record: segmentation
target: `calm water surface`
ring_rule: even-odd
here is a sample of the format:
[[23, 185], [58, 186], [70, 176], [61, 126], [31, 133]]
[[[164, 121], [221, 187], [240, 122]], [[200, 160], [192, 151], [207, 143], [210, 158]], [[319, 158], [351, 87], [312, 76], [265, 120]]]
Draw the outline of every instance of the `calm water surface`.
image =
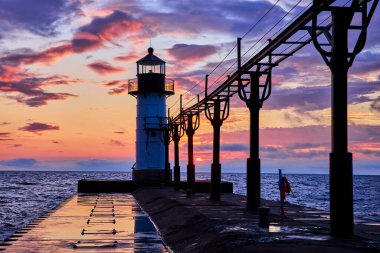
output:
[[[12, 172], [0, 171], [0, 242], [8, 237], [15, 231], [27, 225], [31, 220], [40, 216], [57, 205], [70, 196], [76, 193], [78, 179], [131, 179], [131, 174], [128, 172], [32, 172]], [[291, 183], [294, 194], [286, 198], [289, 202], [328, 211], [328, 175], [299, 175], [296, 174], [287, 176]], [[380, 176], [354, 176], [355, 219], [369, 219], [380, 221]], [[278, 188], [277, 184], [278, 176], [275, 174], [262, 174], [262, 196], [267, 199], [274, 200], [278, 200]], [[222, 175], [222, 179], [234, 183], [234, 192], [238, 194], [245, 194], [245, 174], [235, 174], [230, 173]], [[210, 173], [197, 173], [197, 179], [210, 179]], [[181, 174], [182, 178], [186, 179], [186, 174]]]

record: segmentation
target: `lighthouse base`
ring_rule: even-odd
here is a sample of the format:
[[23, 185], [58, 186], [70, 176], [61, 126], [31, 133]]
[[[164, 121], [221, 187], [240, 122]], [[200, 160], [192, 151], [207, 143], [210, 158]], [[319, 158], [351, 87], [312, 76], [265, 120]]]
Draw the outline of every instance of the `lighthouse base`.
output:
[[165, 174], [163, 169], [159, 169], [143, 170], [134, 169], [132, 173], [132, 177], [134, 182], [140, 185], [147, 186], [159, 186], [165, 183]]

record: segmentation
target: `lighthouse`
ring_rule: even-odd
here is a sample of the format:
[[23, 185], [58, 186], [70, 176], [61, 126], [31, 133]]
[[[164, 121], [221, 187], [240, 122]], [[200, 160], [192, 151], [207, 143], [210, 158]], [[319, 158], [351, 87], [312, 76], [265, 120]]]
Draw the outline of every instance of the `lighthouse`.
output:
[[163, 134], [164, 129], [167, 123], [166, 108], [166, 98], [174, 94], [174, 81], [166, 79], [165, 68], [165, 61], [154, 55], [154, 49], [150, 47], [146, 56], [137, 61], [137, 78], [129, 80], [128, 85], [128, 93], [137, 99], [136, 136], [136, 162], [133, 168], [132, 175], [134, 181], [140, 184], [151, 185], [156, 185], [164, 182], [165, 156], [165, 150]]

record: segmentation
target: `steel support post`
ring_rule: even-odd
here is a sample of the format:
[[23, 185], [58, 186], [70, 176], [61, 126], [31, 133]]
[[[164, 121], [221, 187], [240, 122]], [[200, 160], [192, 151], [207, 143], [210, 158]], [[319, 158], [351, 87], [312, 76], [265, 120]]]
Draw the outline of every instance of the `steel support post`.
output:
[[179, 126], [180, 125], [176, 124], [174, 126], [173, 140], [174, 144], [174, 156], [175, 160], [174, 165], [174, 189], [176, 190], [180, 190], [180, 174], [179, 155], [179, 142], [180, 140], [179, 129], [180, 131]]
[[167, 129], [165, 129], [164, 139], [165, 149], [165, 183], [168, 184], [171, 182], [171, 173], [170, 169], [169, 152], [170, 139], [169, 130]]
[[193, 193], [195, 189], [194, 190], [195, 182], [195, 168], [193, 154], [193, 138], [195, 130], [194, 131], [193, 124], [193, 115], [189, 114], [187, 117], [188, 122], [187, 123], [188, 127], [187, 125], [186, 133], [188, 140], [188, 155], [187, 176], [187, 191], [191, 193]]
[[261, 176], [261, 168], [259, 154], [259, 118], [260, 104], [259, 85], [260, 73], [250, 73], [251, 83], [250, 81], [251, 89], [251, 94], [249, 103], [250, 119], [250, 155], [247, 161], [247, 210], [253, 211], [257, 211], [260, 204], [260, 198], [261, 194], [260, 190]]
[[221, 190], [221, 175], [220, 152], [220, 129], [222, 124], [220, 107], [221, 105], [220, 100], [214, 100], [214, 112], [212, 121], [213, 131], [213, 162], [211, 165], [211, 185], [210, 198], [217, 201], [220, 200]]
[[331, 72], [331, 78], [332, 92], [331, 96], [332, 102], [331, 110], [332, 120], [331, 124], [332, 128], [331, 136], [332, 140], [332, 151], [330, 154], [330, 222], [332, 235], [341, 236], [352, 235], [354, 226], [353, 219], [353, 181], [352, 154], [348, 152], [347, 127], [347, 73], [349, 68], [348, 61], [349, 54], [348, 51], [348, 31], [352, 18], [352, 12], [344, 8], [338, 8], [332, 11], [332, 53], [330, 66]]

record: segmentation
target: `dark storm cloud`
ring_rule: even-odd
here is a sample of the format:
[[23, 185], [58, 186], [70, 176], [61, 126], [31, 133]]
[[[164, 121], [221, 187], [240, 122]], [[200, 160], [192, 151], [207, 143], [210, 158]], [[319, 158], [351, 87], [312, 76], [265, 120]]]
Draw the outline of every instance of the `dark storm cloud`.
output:
[[12, 167], [22, 167], [26, 168], [33, 167], [36, 163], [37, 165], [37, 160], [30, 158], [22, 158], [18, 159], [6, 160], [0, 161], [0, 165], [2, 165]]
[[43, 36], [51, 36], [57, 34], [58, 29], [57, 28], [61, 21], [69, 19], [72, 15], [80, 10], [81, 1], [77, 0], [4, 0], [0, 2], [0, 24], [1, 29], [0, 33], [4, 36], [6, 35], [2, 31], [17, 30], [27, 30], [33, 33]]
[[45, 131], [58, 130], [60, 129], [59, 126], [51, 125], [43, 123], [37, 122], [32, 122], [34, 123], [30, 123], [23, 127], [19, 128], [19, 130], [27, 131], [35, 133], [39, 133]]

